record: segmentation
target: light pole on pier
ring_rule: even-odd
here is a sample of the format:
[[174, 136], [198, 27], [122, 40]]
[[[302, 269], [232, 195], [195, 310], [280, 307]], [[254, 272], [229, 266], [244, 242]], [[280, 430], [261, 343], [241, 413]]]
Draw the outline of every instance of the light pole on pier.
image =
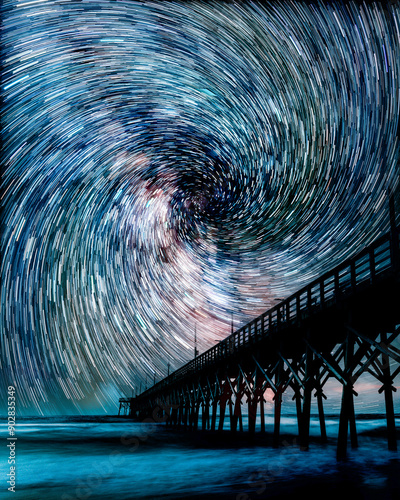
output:
[[198, 354], [197, 345], [197, 323], [195, 323], [195, 327], [194, 342], [194, 358], [196, 358]]

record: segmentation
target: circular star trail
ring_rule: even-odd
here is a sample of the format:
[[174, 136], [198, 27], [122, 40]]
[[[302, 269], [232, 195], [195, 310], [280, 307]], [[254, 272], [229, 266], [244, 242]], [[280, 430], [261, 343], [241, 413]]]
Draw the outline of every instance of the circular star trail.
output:
[[381, 4], [301, 2], [117, 2], [31, 1], [3, 2], [2, 67], [2, 128], [3, 150], [2, 210], [1, 367], [5, 386], [15, 383], [22, 406], [42, 412], [114, 408], [117, 396], [148, 386], [193, 357], [195, 328], [200, 352], [229, 333], [232, 319], [236, 328], [389, 230], [388, 192], [397, 190], [399, 146], [400, 11], [398, 2]]

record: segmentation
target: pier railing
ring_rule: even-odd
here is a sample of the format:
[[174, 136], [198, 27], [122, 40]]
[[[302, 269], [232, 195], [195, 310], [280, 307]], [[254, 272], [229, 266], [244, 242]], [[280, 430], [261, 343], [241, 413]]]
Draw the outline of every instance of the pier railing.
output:
[[399, 269], [400, 243], [400, 225], [395, 229], [374, 241], [371, 245], [313, 281], [275, 306], [237, 330], [232, 334], [192, 360], [138, 396], [148, 397], [190, 375], [208, 368], [247, 346], [268, 336], [271, 332], [275, 332], [306, 318], [322, 309], [355, 293], [364, 287], [374, 284], [389, 273]]

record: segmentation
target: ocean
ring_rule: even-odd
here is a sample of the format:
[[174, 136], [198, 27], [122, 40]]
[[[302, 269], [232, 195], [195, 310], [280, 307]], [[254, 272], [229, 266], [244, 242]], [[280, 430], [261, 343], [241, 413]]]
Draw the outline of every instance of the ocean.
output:
[[[267, 498], [291, 498], [295, 495], [307, 499], [349, 498], [354, 499], [400, 499], [400, 453], [386, 450], [385, 421], [382, 415], [369, 415], [358, 418], [359, 448], [349, 450], [347, 461], [337, 462], [336, 455], [337, 417], [326, 417], [328, 443], [320, 443], [318, 419], [314, 416], [311, 421], [311, 442], [309, 451], [299, 449], [295, 416], [282, 416], [282, 436], [280, 449], [271, 448], [271, 434], [262, 435], [257, 432], [251, 441], [245, 433], [233, 437], [226, 430], [221, 435], [165, 428], [165, 424], [141, 423], [122, 418], [98, 417], [18, 418], [14, 440], [15, 450], [15, 492], [8, 491], [10, 443], [7, 426], [3, 423], [0, 428], [2, 444], [0, 454], [1, 483], [0, 498], [16, 500], [64, 500], [203, 499], [261, 500]], [[272, 430], [273, 420], [270, 414], [266, 419], [267, 431]], [[397, 417], [397, 429], [400, 422]]]

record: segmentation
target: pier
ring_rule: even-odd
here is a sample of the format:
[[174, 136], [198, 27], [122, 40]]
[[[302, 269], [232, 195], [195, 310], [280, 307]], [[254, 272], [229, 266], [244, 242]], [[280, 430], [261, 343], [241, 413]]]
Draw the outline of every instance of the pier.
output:
[[[236, 331], [216, 345], [134, 398], [121, 398], [119, 413], [139, 418], [161, 415], [167, 426], [185, 426], [193, 430], [222, 431], [225, 419], [229, 419], [231, 433], [242, 431], [255, 432], [257, 415], [260, 419], [262, 432], [266, 431], [264, 395], [267, 388], [273, 391], [274, 411], [273, 446], [280, 446], [282, 396], [288, 387], [293, 390], [296, 407], [300, 446], [306, 451], [309, 446], [310, 417], [312, 398], [316, 398], [322, 441], [327, 440], [324, 411], [324, 387], [329, 378], [334, 378], [341, 383], [342, 394], [337, 443], [337, 458], [346, 458], [348, 443], [355, 449], [358, 444], [354, 399], [357, 395], [353, 386], [363, 373], [368, 372], [381, 384], [379, 391], [385, 402], [388, 448], [393, 451], [397, 448], [393, 394], [396, 390], [393, 383], [400, 370], [400, 350], [393, 345], [400, 332], [400, 227], [394, 225], [392, 216], [391, 230], [356, 255], [337, 266]], [[243, 430], [242, 404], [248, 405], [248, 425]]]

